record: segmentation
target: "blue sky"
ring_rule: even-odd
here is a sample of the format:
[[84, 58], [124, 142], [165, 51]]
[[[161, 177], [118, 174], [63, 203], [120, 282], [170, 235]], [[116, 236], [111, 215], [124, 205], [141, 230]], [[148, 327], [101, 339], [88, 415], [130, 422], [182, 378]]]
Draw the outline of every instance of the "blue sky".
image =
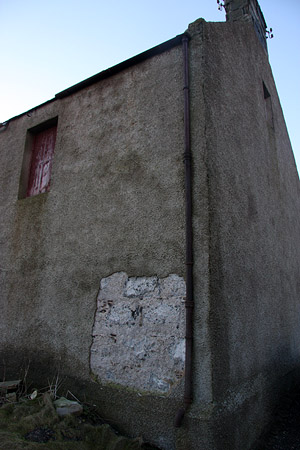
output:
[[[201, 17], [208, 21], [225, 21], [225, 13], [218, 10], [216, 0], [187, 0], [183, 1], [157, 0], [146, 1], [140, 0], [125, 1], [117, 0], [109, 2], [100, 0], [53, 0], [49, 2], [38, 0], [0, 0], [0, 37], [1, 41], [0, 100], [0, 123], [52, 98], [58, 92], [88, 77], [175, 36], [185, 31], [189, 23]], [[274, 30], [274, 39], [268, 41], [270, 61], [286, 121], [296, 160], [300, 169], [300, 126], [297, 121], [300, 102], [300, 55], [299, 46], [300, 4], [299, 0], [260, 0], [259, 2], [267, 23]]]

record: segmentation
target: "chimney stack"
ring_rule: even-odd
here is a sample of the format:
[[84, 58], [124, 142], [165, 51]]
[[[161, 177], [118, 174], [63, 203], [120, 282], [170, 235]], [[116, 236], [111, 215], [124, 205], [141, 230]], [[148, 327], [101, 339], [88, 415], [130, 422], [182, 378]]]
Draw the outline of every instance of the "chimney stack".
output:
[[226, 17], [226, 21], [241, 21], [253, 23], [254, 28], [261, 43], [267, 52], [266, 34], [267, 26], [264, 17], [257, 0], [226, 0], [225, 3]]

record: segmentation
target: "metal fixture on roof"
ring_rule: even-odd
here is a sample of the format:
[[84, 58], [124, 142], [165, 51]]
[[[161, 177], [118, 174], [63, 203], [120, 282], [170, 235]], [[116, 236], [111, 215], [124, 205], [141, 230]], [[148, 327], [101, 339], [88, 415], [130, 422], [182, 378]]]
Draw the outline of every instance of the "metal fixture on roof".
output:
[[223, 8], [225, 8], [225, 4], [219, 0], [217, 0], [218, 8], [218, 10], [222, 11]]
[[266, 29], [266, 39], [272, 39], [274, 36], [272, 28], [269, 29], [271, 30]]

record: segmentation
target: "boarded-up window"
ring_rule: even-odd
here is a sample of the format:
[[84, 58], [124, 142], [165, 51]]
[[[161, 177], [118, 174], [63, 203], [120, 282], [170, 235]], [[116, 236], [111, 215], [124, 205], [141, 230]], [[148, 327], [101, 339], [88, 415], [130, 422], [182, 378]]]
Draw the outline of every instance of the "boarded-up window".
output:
[[55, 146], [57, 126], [54, 126], [44, 130], [34, 135], [30, 168], [27, 192], [27, 197], [37, 195], [37, 194], [49, 191], [53, 155]]

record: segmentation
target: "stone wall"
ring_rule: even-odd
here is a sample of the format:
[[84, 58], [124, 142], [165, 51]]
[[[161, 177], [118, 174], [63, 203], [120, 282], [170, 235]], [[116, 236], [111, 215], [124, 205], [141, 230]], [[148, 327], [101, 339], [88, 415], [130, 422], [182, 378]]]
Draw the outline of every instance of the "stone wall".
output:
[[212, 360], [212, 397], [215, 407], [216, 427], [214, 448], [242, 448], [249, 448], [265, 424], [282, 388], [288, 388], [292, 372], [298, 377], [300, 349], [298, 344], [300, 339], [299, 319], [300, 315], [299, 291], [300, 269], [300, 183], [268, 57], [254, 31], [251, 23], [228, 23], [206, 24], [204, 28], [204, 87], [206, 102], [206, 124], [207, 178], [209, 187], [210, 271], [210, 292], [209, 331]]
[[129, 277], [122, 271], [101, 280], [94, 323], [90, 362], [93, 375], [99, 378], [102, 383], [112, 382], [146, 391], [161, 393], [169, 393], [173, 385], [178, 383], [182, 378], [184, 372], [185, 350], [185, 313], [184, 309], [185, 285], [183, 278], [173, 274], [165, 278], [151, 277]]
[[[80, 397], [89, 395], [101, 403], [105, 417], [117, 422], [133, 435], [144, 434], [167, 448], [174, 445], [174, 431], [172, 425], [178, 404], [182, 400], [184, 319], [183, 308], [185, 261], [184, 214], [184, 168], [182, 157], [184, 147], [183, 114], [183, 74], [181, 46], [175, 46], [62, 99], [56, 99], [10, 121], [5, 131], [0, 133], [1, 157], [0, 169], [3, 186], [1, 193], [1, 316], [0, 325], [1, 347], [1, 371], [15, 379], [23, 363], [30, 362], [29, 376], [42, 385], [57, 372], [74, 380], [73, 392]], [[121, 367], [104, 392], [102, 384], [108, 381], [99, 365], [99, 355], [107, 341], [115, 344], [110, 334], [97, 344], [100, 335], [99, 326], [103, 324], [103, 334], [110, 327], [108, 322], [101, 322], [97, 301], [100, 280], [111, 280], [111, 275], [125, 271], [133, 288], [140, 278], [154, 277], [162, 293], [156, 289], [152, 298], [126, 296], [114, 299], [113, 311], [123, 311], [118, 327], [109, 333], [117, 334], [120, 355], [130, 343], [120, 336], [126, 329], [125, 321], [131, 302], [135, 304], [133, 316], [142, 310], [143, 322], [138, 321], [139, 336], [128, 334], [135, 355], [145, 347], [140, 338], [152, 329], [153, 337], [144, 345], [149, 347], [149, 359], [141, 363], [139, 382], [133, 386], [131, 374], [137, 370], [137, 360], [127, 362], [132, 365], [126, 376]], [[28, 198], [18, 198], [23, 158], [28, 130], [56, 117], [58, 125], [49, 192]], [[155, 325], [154, 308], [159, 308], [168, 338], [162, 348], [163, 329]], [[145, 399], [153, 392], [152, 409]], [[158, 419], [166, 408], [165, 419]], [[173, 398], [166, 399], [171, 388]], [[151, 378], [146, 377], [151, 364]], [[143, 402], [143, 416], [138, 412]], [[133, 423], [138, 414], [139, 425]], [[153, 428], [144, 424], [153, 421]], [[150, 353], [151, 344], [156, 352]], [[113, 407], [107, 397], [114, 400]], [[114, 359], [111, 355], [110, 370]]]
[[[78, 396], [83, 393], [101, 406], [102, 414], [131, 436], [141, 435], [165, 450], [226, 450], [248, 449], [266, 424], [278, 392], [299, 364], [299, 233], [299, 180], [267, 55], [250, 23], [207, 23], [200, 19], [189, 27], [191, 148], [193, 157], [193, 231], [194, 254], [193, 401], [179, 430], [174, 429], [174, 416], [183, 402], [184, 361], [185, 231], [184, 181], [183, 64], [182, 50], [179, 44], [135, 61], [93, 83], [55, 99], [12, 120], [0, 134], [2, 191], [0, 195], [1, 291], [1, 365], [7, 376], [14, 375], [24, 360], [30, 361], [30, 374], [36, 382], [44, 383], [50, 377], [49, 370], [67, 375], [72, 391]], [[50, 191], [30, 198], [19, 198], [21, 173], [28, 130], [56, 118], [58, 124]]]

